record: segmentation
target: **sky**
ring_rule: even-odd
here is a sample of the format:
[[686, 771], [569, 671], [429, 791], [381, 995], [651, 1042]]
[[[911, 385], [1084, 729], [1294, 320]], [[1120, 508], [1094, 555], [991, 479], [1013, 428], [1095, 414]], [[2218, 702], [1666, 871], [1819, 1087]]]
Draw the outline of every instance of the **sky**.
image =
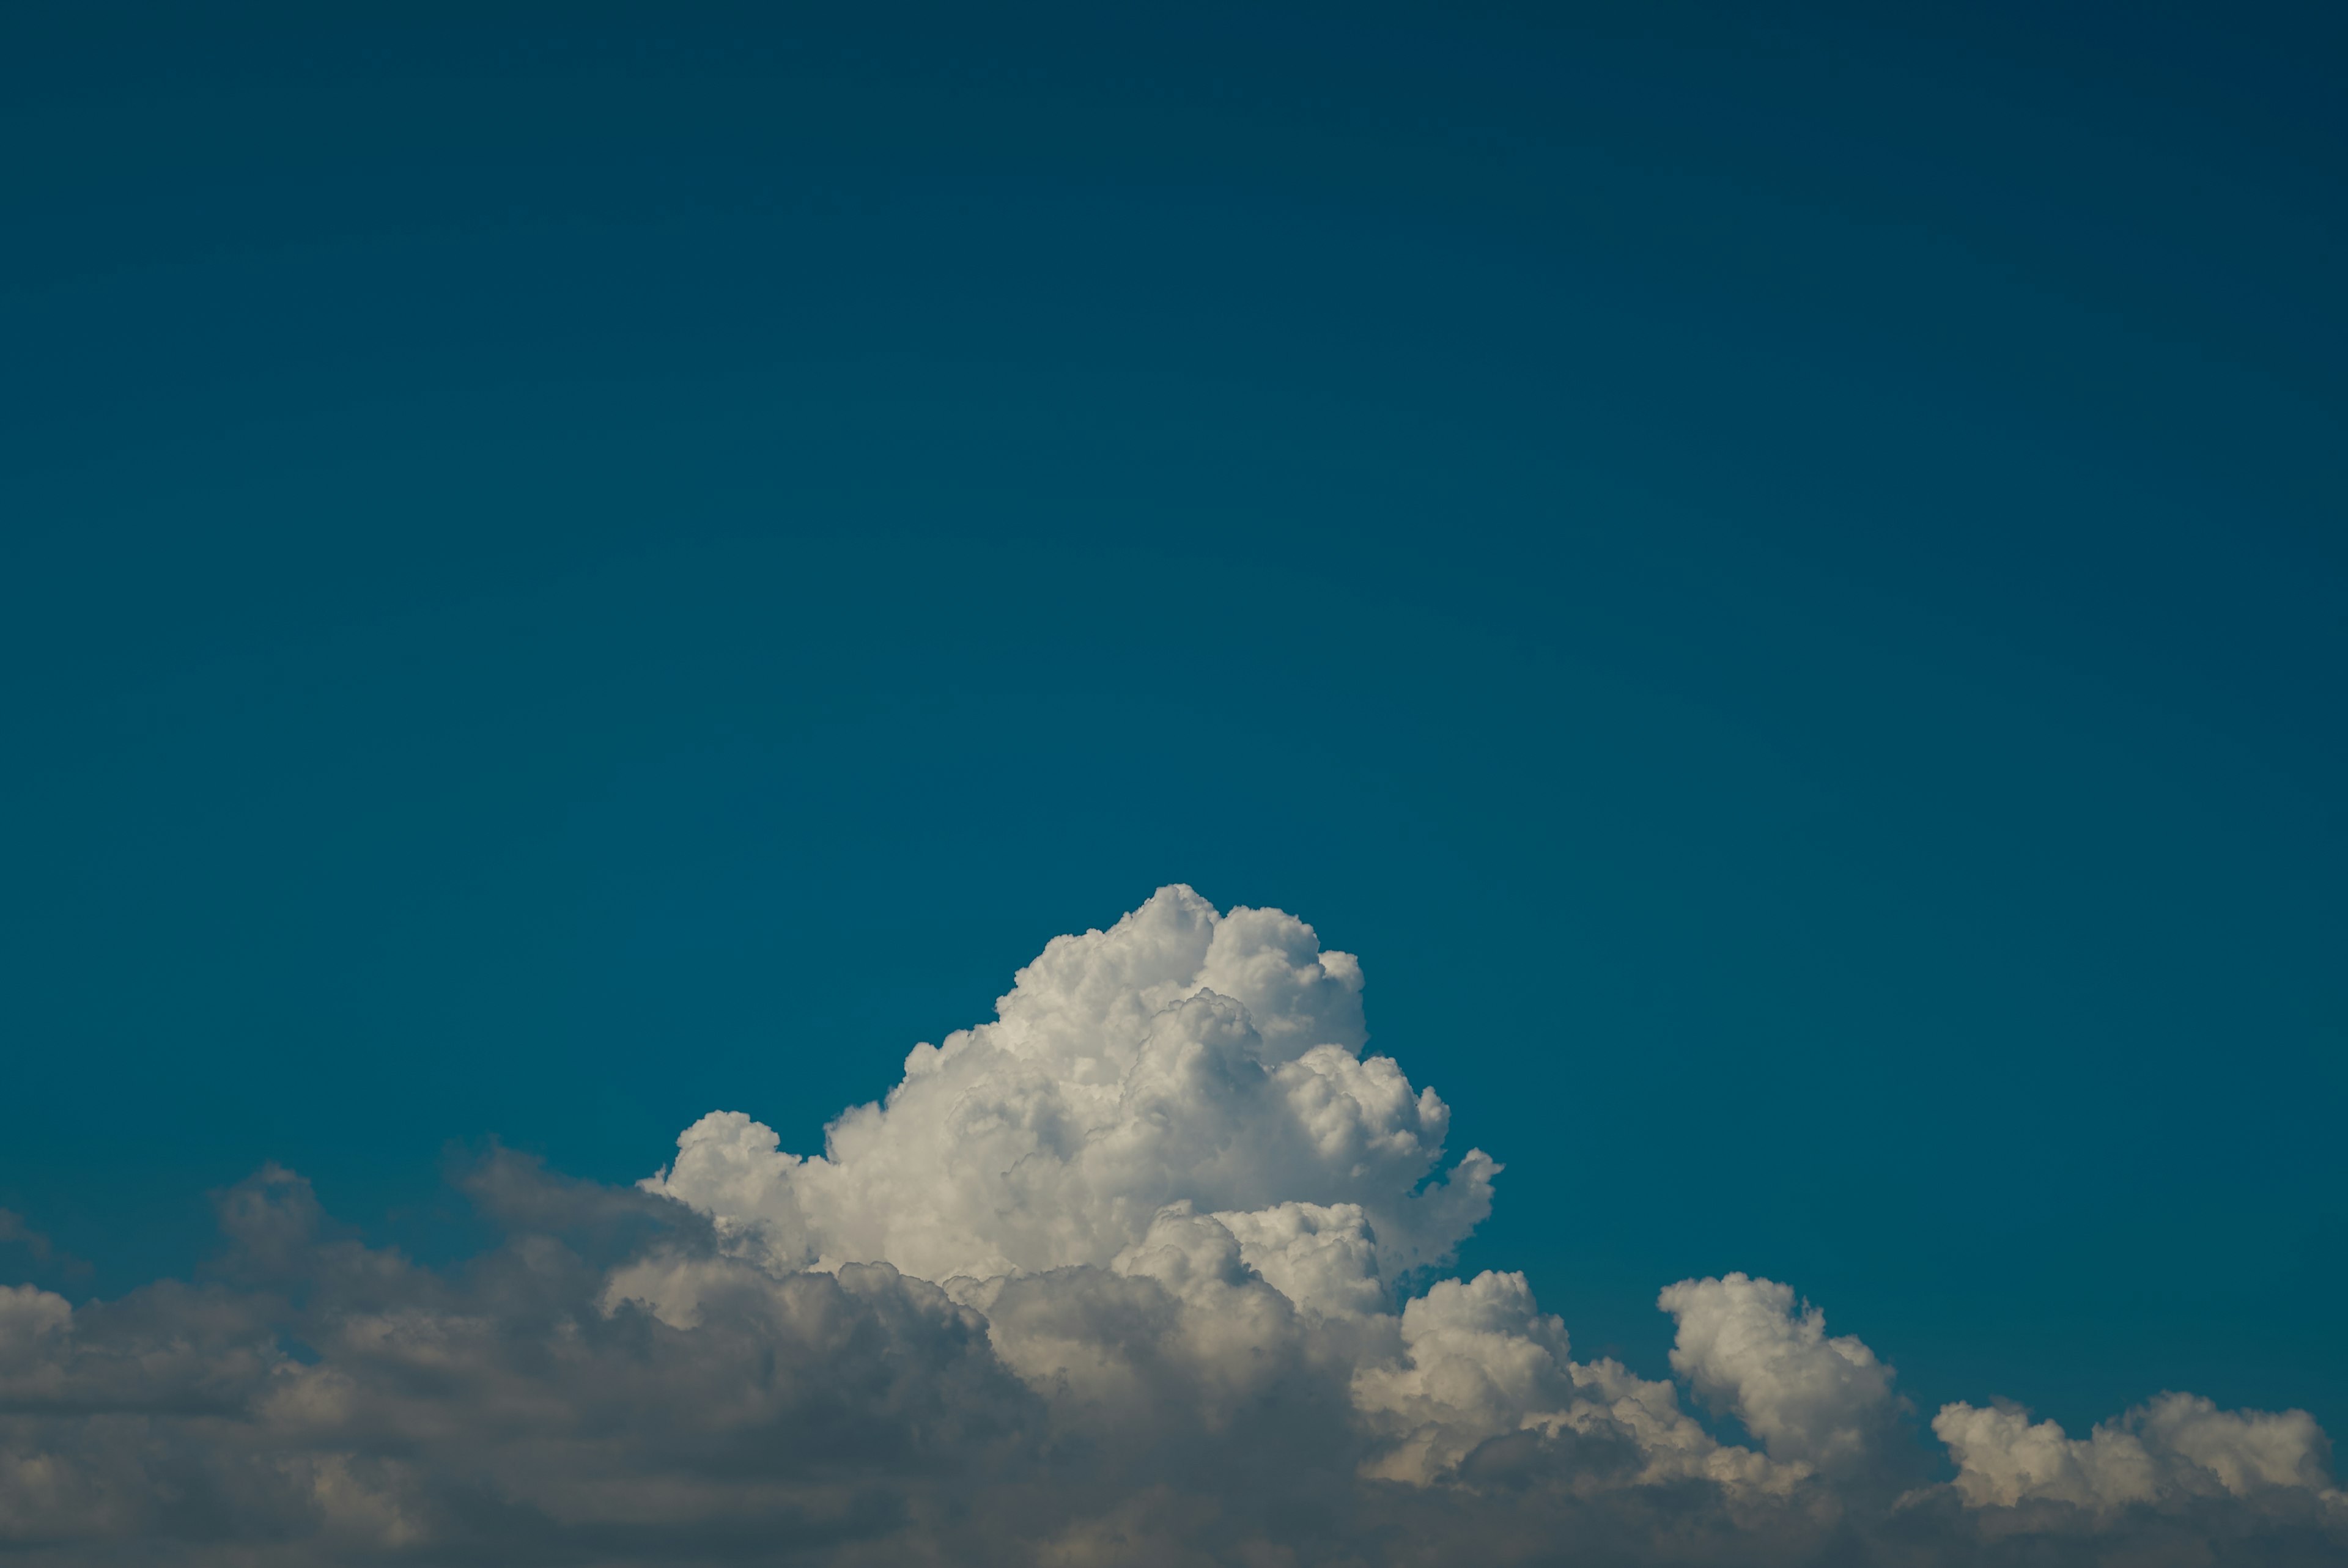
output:
[[[1231, 1233], [1240, 1283], [1350, 1402], [1327, 1471], [1402, 1488], [1386, 1540], [1432, 1538], [1511, 1431], [1555, 1447], [1606, 1358], [1674, 1396], [1768, 1497], [1826, 1486], [1856, 1520], [1900, 1481], [1996, 1511], [1986, 1413], [2013, 1399], [2075, 1440], [2167, 1390], [2348, 1432], [2343, 1043], [2348, 1043], [2348, 620], [2343, 22], [2326, 6], [1353, 6], [55, 5], [26, 0], [0, 22], [0, 1286], [36, 1286], [15, 1323], [117, 1349], [224, 1291], [258, 1335], [287, 1300], [348, 1328], [361, 1255], [499, 1314], [491, 1263], [559, 1232], [601, 1281], [564, 1287], [697, 1356], [707, 1284], [611, 1294], [665, 1257], [881, 1314], [1005, 1476], [1087, 1419], [1042, 1399], [1023, 1312], [1093, 1310], [930, 1285], [1086, 1270], [1207, 1316], [1228, 1310], [1147, 1263], [1163, 1203]], [[1103, 1219], [1056, 1187], [1003, 1203], [1089, 1243], [947, 1259], [860, 1214], [912, 1178], [764, 1174], [757, 1190], [689, 1184], [680, 1136], [733, 1112], [799, 1156], [907, 1078], [909, 1050], [983, 1025], [1054, 938], [1105, 931], [1179, 885], [1235, 933], [1253, 908], [1310, 923], [1277, 950], [1356, 958], [1360, 1036], [1328, 1040], [1441, 1095], [1408, 1161], [1357, 1191], [1302, 1155], [1242, 1180], [1176, 1161]], [[1434, 1325], [1475, 1291], [1555, 1386], [1498, 1414], [1426, 1416], [1406, 1303]], [[1354, 1203], [1382, 1252], [1364, 1339], [1276, 1277], [1252, 1215]], [[1786, 1415], [1713, 1328], [1777, 1335], [1838, 1392]], [[985, 1540], [1074, 1542], [1125, 1481], [985, 1518]], [[448, 1553], [464, 1511], [415, 1482], [365, 1549]], [[1399, 1217], [1474, 1148], [1502, 1167], [1474, 1225]], [[916, 1491], [810, 1553], [943, 1530]], [[1292, 1070], [1266, 992], [1233, 1081]], [[551, 1560], [636, 1560], [590, 1529], [544, 1546]], [[137, 1542], [141, 1481], [88, 1460]], [[2135, 1494], [2079, 1481], [2059, 1506], [2103, 1520]], [[1271, 1516], [1200, 1552], [1293, 1549]], [[950, 1353], [887, 1314], [983, 1326]], [[1065, 1003], [1128, 1053], [1120, 1002]], [[1639, 1561], [1641, 1528], [1612, 1513], [1587, 1527]], [[67, 1453], [20, 1420], [0, 1452]], [[1190, 1474], [1154, 1450], [1117, 1475]]]

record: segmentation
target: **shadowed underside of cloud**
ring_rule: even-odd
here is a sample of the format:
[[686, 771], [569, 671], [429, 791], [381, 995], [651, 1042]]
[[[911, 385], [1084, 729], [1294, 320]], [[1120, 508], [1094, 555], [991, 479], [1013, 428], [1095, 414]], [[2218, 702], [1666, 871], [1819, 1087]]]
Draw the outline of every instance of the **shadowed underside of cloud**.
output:
[[[1440, 1277], [1450, 1254], [1488, 1211], [1499, 1166], [1478, 1150], [1447, 1158], [1447, 1107], [1365, 1046], [1359, 965], [1279, 911], [1215, 908], [1171, 886], [1109, 930], [1056, 939], [1018, 978], [992, 1022], [914, 1049], [889, 1097], [840, 1116], [821, 1155], [797, 1157], [746, 1114], [713, 1113], [682, 1134], [675, 1163], [631, 1191], [568, 1181], [499, 1152], [464, 1178], [505, 1242], [461, 1267], [433, 1271], [335, 1233], [300, 1178], [273, 1167], [219, 1198], [225, 1246], [206, 1276], [77, 1307], [33, 1286], [0, 1288], [0, 1555], [31, 1563], [2333, 1563], [2348, 1555], [2348, 1501], [2333, 1486], [2326, 1438], [2304, 1412], [2232, 1412], [2167, 1393], [2078, 1439], [2006, 1403], [1948, 1405], [1930, 1420], [1954, 1479], [1934, 1481], [1892, 1368], [1783, 1285], [1738, 1274], [1673, 1284], [1658, 1298], [1678, 1325], [1668, 1379], [1573, 1358], [1567, 1332], [1515, 1273]], [[1734, 1419], [1757, 1447], [1724, 1442], [1697, 1413]]]

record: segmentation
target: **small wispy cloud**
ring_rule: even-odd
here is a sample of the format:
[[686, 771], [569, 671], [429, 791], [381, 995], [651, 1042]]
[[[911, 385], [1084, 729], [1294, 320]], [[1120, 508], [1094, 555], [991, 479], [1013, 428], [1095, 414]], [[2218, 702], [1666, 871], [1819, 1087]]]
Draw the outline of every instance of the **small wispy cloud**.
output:
[[87, 1261], [56, 1248], [48, 1236], [30, 1225], [21, 1214], [0, 1207], [0, 1248], [14, 1248], [28, 1257], [36, 1269], [52, 1268], [69, 1277], [81, 1277], [92, 1271]]

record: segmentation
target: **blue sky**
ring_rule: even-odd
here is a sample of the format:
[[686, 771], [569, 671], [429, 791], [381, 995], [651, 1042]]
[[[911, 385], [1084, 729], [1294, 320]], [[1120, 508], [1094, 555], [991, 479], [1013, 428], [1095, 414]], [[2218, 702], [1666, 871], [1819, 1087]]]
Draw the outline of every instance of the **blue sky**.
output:
[[0, 252], [1, 669], [12, 762], [0, 779], [0, 1199], [89, 1270], [0, 1247], [0, 1265], [81, 1299], [191, 1269], [211, 1244], [204, 1194], [279, 1160], [366, 1234], [437, 1255], [469, 1244], [445, 1153], [493, 1137], [600, 1182], [648, 1174], [703, 1112], [746, 1110], [807, 1151], [840, 1108], [885, 1091], [911, 1044], [978, 1021], [1050, 936], [1110, 923], [1164, 882], [1296, 913], [1365, 964], [1369, 1030], [1508, 1171], [1461, 1266], [1519, 1268], [1581, 1344], [1661, 1368], [1660, 1285], [1730, 1268], [1795, 1281], [1894, 1362], [1915, 1400], [2012, 1396], [2073, 1430], [2169, 1387], [2348, 1427], [2343, 1258], [2343, 506], [2340, 21], [2315, 9], [1975, 7], [1960, 14], [1292, 6], [969, 14], [881, 5], [828, 19], [718, 7], [211, 7], [202, 12], [13, 7], [0, 51], [8, 244]]

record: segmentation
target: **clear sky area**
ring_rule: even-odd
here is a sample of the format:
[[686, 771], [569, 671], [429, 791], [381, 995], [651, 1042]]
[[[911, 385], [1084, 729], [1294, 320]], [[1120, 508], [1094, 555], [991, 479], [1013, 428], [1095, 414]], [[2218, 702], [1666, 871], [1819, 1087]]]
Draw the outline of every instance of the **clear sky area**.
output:
[[84, 1306], [214, 1266], [214, 1194], [276, 1162], [354, 1235], [449, 1268], [498, 1236], [452, 1179], [499, 1146], [622, 1187], [667, 1168], [706, 1112], [738, 1111], [810, 1154], [835, 1117], [896, 1087], [913, 1047], [983, 1023], [1053, 937], [1110, 926], [1172, 883], [1213, 907], [1283, 909], [1359, 963], [1368, 1045], [1450, 1108], [1437, 1177], [1475, 1147], [1500, 1163], [1490, 1215], [1418, 1282], [1518, 1270], [1583, 1356], [1671, 1376], [1663, 1286], [1737, 1270], [1789, 1285], [1889, 1365], [1917, 1411], [2013, 1399], [2072, 1435], [2170, 1389], [2348, 1431], [2348, 126], [2337, 6], [1026, 5], [22, 4], [0, 12], [0, 1274]]

